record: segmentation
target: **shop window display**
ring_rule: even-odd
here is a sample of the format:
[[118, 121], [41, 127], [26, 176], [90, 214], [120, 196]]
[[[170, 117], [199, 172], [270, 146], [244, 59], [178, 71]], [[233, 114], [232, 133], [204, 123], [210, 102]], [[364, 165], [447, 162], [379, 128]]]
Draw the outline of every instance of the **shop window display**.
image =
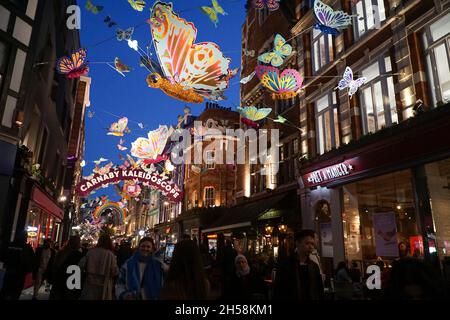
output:
[[398, 245], [402, 242], [409, 246], [408, 254], [423, 254], [423, 245], [421, 246], [421, 237], [416, 220], [416, 213], [413, 192], [411, 171], [402, 171], [357, 182], [343, 187], [343, 212], [342, 216], [346, 259], [350, 261], [362, 261], [367, 265], [378, 259], [393, 260], [399, 257]]

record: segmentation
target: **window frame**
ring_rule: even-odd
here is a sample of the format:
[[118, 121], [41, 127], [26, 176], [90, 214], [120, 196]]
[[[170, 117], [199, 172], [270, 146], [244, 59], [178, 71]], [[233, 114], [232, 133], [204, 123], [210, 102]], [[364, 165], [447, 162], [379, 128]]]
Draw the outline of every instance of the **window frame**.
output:
[[[395, 84], [393, 75], [389, 76], [386, 74], [392, 71], [392, 60], [390, 56], [385, 54], [381, 56], [366, 68], [367, 69], [377, 62], [379, 71], [377, 76], [366, 83], [358, 89], [359, 101], [361, 108], [361, 116], [363, 133], [367, 134], [370, 132], [368, 128], [368, 116], [367, 107], [364, 98], [364, 91], [370, 87], [371, 89], [372, 106], [376, 109], [375, 87], [377, 83], [380, 83], [382, 93], [383, 103], [384, 123], [384, 129], [393, 125], [392, 116], [391, 110], [394, 109], [397, 115], [397, 123], [398, 121], [398, 116], [397, 105], [390, 107], [389, 90], [388, 79], [392, 78], [394, 94], [395, 96]], [[374, 133], [382, 129], [383, 129], [379, 124], [378, 113], [373, 113], [375, 129]], [[391, 62], [391, 71], [387, 71], [386, 62], [386, 58], [389, 58]]]
[[[204, 207], [211, 207], [215, 206], [215, 188], [211, 186], [209, 186], [204, 188]], [[207, 192], [210, 190], [212, 190], [212, 196]], [[212, 203], [209, 202], [213, 201], [212, 202]], [[209, 195], [210, 197], [207, 196]]]
[[[313, 28], [313, 30], [311, 33], [311, 49], [312, 51], [311, 58], [313, 74], [317, 74], [334, 60], [335, 54], [335, 45], [333, 36], [330, 34], [326, 34]], [[324, 45], [326, 49], [325, 52], [325, 61], [322, 65], [322, 58], [321, 51], [320, 42], [323, 37], [324, 41]], [[317, 54], [318, 56], [318, 62], [315, 57], [316, 56], [315, 47], [316, 44], [318, 44], [317, 48], [318, 50]], [[318, 64], [318, 68], [316, 70], [316, 61]], [[314, 32], [318, 32], [316, 36], [314, 36]], [[331, 42], [331, 54], [330, 51], [330, 40]]]
[[[425, 62], [427, 70], [427, 75], [431, 78], [428, 84], [429, 88], [431, 92], [433, 103], [433, 107], [435, 107], [439, 104], [446, 103], [444, 100], [440, 82], [439, 75], [437, 68], [435, 49], [443, 45], [445, 46], [447, 55], [447, 62], [450, 69], [450, 32], [434, 42], [431, 30], [431, 26], [435, 23], [446, 16], [444, 15], [432, 23], [431, 23], [425, 27], [422, 33], [422, 42], [425, 55]], [[428, 61], [428, 56], [431, 64], [431, 71]], [[447, 15], [450, 15], [448, 12]]]
[[[357, 18], [357, 22], [353, 24], [353, 28], [355, 40], [359, 40], [370, 33], [370, 31], [374, 30], [376, 27], [376, 21], [373, 10], [371, 14], [374, 20], [374, 24], [372, 28], [368, 29], [367, 16], [368, 18], [367, 11], [366, 0], [359, 0], [358, 2], [352, 5], [352, 14], [357, 16], [358, 14], [357, 7], [358, 3], [362, 2], [363, 10], [364, 24], [365, 30], [364, 32], [360, 34], [359, 25], [359, 17]], [[385, 14], [383, 21], [380, 16], [380, 25], [385, 21], [387, 20], [386, 10], [386, 7], [384, 1], [385, 0], [371, 0], [372, 9], [374, 6], [378, 7], [378, 2], [381, 1]], [[373, 1], [377, 1], [377, 4], [373, 4]], [[380, 13], [379, 9], [377, 13], [379, 15], [381, 14]]]
[[[341, 143], [341, 139], [339, 129], [339, 110], [337, 100], [337, 94], [333, 91], [321, 96], [320, 98], [315, 101], [314, 109], [315, 113], [316, 135], [317, 155], [321, 155], [326, 153], [334, 148], [338, 148]], [[324, 134], [326, 129], [325, 122], [325, 114], [329, 114], [331, 127], [330, 126], [331, 144], [329, 148], [325, 145], [326, 137]], [[328, 97], [328, 106], [319, 111], [317, 102], [325, 97]], [[338, 132], [335, 132], [335, 115], [337, 116]], [[320, 116], [322, 123], [322, 131], [320, 132], [319, 120]], [[323, 139], [323, 152], [321, 152], [321, 136]], [[336, 135], [339, 142], [336, 145]], [[333, 102], [336, 101], [336, 103]]]

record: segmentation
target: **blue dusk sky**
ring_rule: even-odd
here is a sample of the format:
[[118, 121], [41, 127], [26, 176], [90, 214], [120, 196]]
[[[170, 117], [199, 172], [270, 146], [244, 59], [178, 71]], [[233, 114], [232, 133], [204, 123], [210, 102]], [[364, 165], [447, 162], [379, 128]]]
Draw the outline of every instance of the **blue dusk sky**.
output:
[[[125, 156], [131, 147], [131, 143], [140, 136], [146, 136], [148, 131], [156, 129], [161, 124], [173, 125], [177, 123], [177, 116], [183, 113], [185, 103], [166, 96], [161, 90], [149, 88], [146, 83], [147, 69], [139, 66], [139, 54], [130, 48], [125, 40], [120, 42], [115, 37], [117, 28], [126, 29], [135, 26], [133, 38], [139, 42], [139, 46], [145, 50], [152, 42], [150, 27], [145, 21], [150, 18], [150, 9], [155, 1], [147, 0], [147, 5], [143, 12], [134, 11], [127, 0], [92, 0], [93, 4], [105, 7], [99, 14], [93, 14], [85, 9], [85, 0], [81, 0], [78, 4], [82, 7], [81, 20], [81, 43], [88, 51], [88, 60], [91, 61], [89, 75], [92, 79], [90, 98], [91, 104], [87, 110], [95, 113], [92, 119], [86, 116], [86, 142], [84, 176], [90, 175], [95, 165], [92, 161], [104, 157], [116, 164], [120, 164], [119, 153]], [[197, 29], [197, 42], [211, 41], [219, 45], [225, 56], [231, 58], [231, 68], [240, 68], [242, 27], [245, 19], [245, 0], [218, 0], [228, 15], [220, 16], [217, 28], [201, 10], [200, 6], [211, 6], [211, 0], [173, 0], [174, 11], [187, 20], [194, 23]], [[127, 151], [121, 153], [117, 147], [120, 138], [106, 135], [111, 122], [117, 121], [119, 116], [129, 118], [129, 126], [131, 133], [124, 136]], [[230, 81], [230, 87], [225, 93], [229, 100], [219, 103], [226, 107], [233, 107], [239, 104], [239, 74]], [[120, 57], [121, 61], [133, 69], [124, 77], [102, 62], [113, 62], [115, 57]], [[98, 190], [94, 196], [107, 195], [112, 199], [119, 200], [119, 196], [110, 187]], [[205, 106], [204, 104], [187, 104], [195, 115], [201, 113]], [[103, 20], [109, 15], [118, 25], [110, 28]], [[145, 125], [144, 131], [138, 127], [139, 121]], [[152, 47], [153, 59], [158, 60]]]

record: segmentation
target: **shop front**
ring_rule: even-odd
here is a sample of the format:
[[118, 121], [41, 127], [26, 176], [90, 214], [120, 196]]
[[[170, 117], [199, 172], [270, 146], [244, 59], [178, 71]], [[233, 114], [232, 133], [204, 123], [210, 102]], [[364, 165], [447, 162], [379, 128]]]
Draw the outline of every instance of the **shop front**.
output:
[[[302, 206], [302, 221], [305, 228], [315, 229], [320, 236], [320, 253], [326, 265], [325, 269], [329, 275], [340, 261], [354, 262], [358, 264], [363, 272], [367, 266], [381, 260], [389, 267], [394, 260], [405, 254], [429, 261], [437, 266], [441, 263], [441, 268], [449, 258], [450, 230], [450, 139], [447, 133], [450, 128], [450, 108], [446, 106], [427, 114], [373, 135], [356, 146], [347, 145], [324, 158], [303, 166], [300, 195]], [[399, 248], [407, 248], [404, 254]]]
[[64, 216], [63, 210], [57, 205], [55, 201], [37, 186], [35, 185], [32, 190], [31, 199], [29, 203], [25, 227], [28, 235], [28, 243], [35, 249], [41, 245], [42, 245], [45, 239], [50, 239], [54, 242], [58, 242], [60, 238], [62, 230], [62, 223]]

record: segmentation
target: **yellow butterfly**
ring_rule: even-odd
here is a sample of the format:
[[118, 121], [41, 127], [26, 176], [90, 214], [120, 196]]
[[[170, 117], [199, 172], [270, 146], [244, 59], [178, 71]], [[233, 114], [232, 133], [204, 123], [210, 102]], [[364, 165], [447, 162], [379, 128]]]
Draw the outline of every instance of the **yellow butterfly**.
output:
[[137, 11], [142, 12], [146, 5], [146, 3], [145, 1], [129, 0], [128, 1], [129, 3], [133, 9]]
[[94, 5], [91, 0], [87, 0], [85, 6], [86, 9], [94, 14], [97, 14], [102, 11], [104, 7], [102, 6]]
[[223, 15], [227, 15], [227, 14], [224, 10], [219, 4], [217, 0], [211, 0], [212, 2], [212, 7], [204, 6], [201, 7], [202, 11], [207, 15], [217, 28], [217, 23], [219, 22], [218, 15], [219, 14]]

